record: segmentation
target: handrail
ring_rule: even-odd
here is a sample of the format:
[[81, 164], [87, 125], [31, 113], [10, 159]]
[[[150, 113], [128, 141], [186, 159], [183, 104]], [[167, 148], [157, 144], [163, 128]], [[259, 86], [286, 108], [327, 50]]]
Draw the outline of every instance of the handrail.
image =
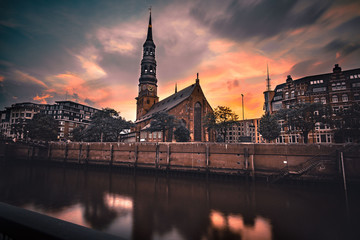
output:
[[48, 216], [0, 202], [0, 238], [3, 239], [55, 239], [59, 240], [72, 239], [86, 239], [93, 240], [98, 239], [113, 240], [117, 239], [118, 240], [122, 238], [78, 225]]
[[[328, 157], [339, 151], [339, 149], [337, 149], [326, 155], [321, 155], [320, 153], [313, 156], [305, 162], [298, 165], [298, 166], [294, 167], [294, 170], [289, 171], [289, 169], [287, 166], [281, 169], [279, 173], [269, 176], [274, 179], [270, 183], [274, 183], [278, 181], [286, 176], [290, 175], [296, 175], [300, 176], [309, 171], [319, 164], [323, 161], [325, 160], [321, 159], [317, 159], [315, 158], [322, 157], [320, 158], [327, 157]], [[357, 146], [350, 143], [346, 143], [340, 150], [344, 152], [349, 150], [355, 146]]]

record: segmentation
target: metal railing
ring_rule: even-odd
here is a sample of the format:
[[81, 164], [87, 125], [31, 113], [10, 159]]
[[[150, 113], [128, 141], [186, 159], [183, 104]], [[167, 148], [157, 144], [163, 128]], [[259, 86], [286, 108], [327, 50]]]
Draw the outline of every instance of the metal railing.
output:
[[321, 163], [328, 160], [332, 157], [338, 157], [336, 156], [331, 156], [334, 155], [338, 152], [344, 152], [349, 150], [356, 146], [350, 143], [346, 143], [341, 149], [337, 149], [326, 155], [324, 155], [318, 154], [313, 156], [304, 163], [301, 164], [290, 169], [287, 166], [283, 168], [279, 171], [279, 173], [271, 175], [268, 179], [268, 182], [270, 177], [270, 182], [273, 183], [292, 175], [300, 176], [307, 173], [308, 172]]
[[85, 239], [89, 240], [102, 239], [108, 240], [116, 239], [118, 240], [122, 238], [98, 231], [48, 216], [3, 203], [0, 203], [0, 240], [36, 239], [54, 239], [58, 240], [73, 239]]

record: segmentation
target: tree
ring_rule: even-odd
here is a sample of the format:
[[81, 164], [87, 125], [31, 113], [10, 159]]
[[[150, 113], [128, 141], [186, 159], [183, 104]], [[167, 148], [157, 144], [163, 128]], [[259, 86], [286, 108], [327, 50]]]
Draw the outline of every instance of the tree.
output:
[[212, 130], [216, 130], [218, 134], [217, 141], [221, 141], [225, 142], [226, 138], [227, 130], [227, 128], [234, 125], [234, 124], [238, 124], [238, 115], [235, 114], [229, 107], [223, 106], [219, 106], [213, 110], [215, 111], [210, 113], [209, 113], [205, 116], [203, 120], [204, 126], [208, 128], [208, 131]]
[[74, 141], [102, 142], [111, 142], [120, 141], [120, 135], [123, 130], [129, 128], [133, 126], [132, 122], [128, 121], [121, 117], [117, 111], [110, 108], [106, 108], [96, 112], [92, 117], [90, 124], [86, 127], [82, 125], [74, 129], [72, 133]]
[[82, 141], [84, 138], [85, 130], [86, 126], [84, 125], [81, 125], [77, 126], [77, 127], [73, 129], [72, 134], [74, 142], [75, 141]]
[[[23, 138], [26, 131], [26, 126], [27, 122], [23, 118], [19, 118], [15, 124], [14, 122], [11, 126], [11, 134], [15, 134], [17, 138]], [[28, 137], [27, 135], [26, 137]]]
[[274, 115], [270, 115], [268, 112], [261, 117], [259, 126], [258, 131], [262, 136], [265, 139], [270, 142], [271, 141], [277, 138], [280, 134], [281, 128], [276, 117]]
[[40, 140], [49, 141], [57, 140], [58, 124], [58, 123], [51, 115], [47, 115], [43, 113], [37, 113], [39, 114], [35, 114], [31, 120], [29, 120], [25, 128], [26, 131], [28, 131], [28, 136], [32, 139]]
[[175, 132], [174, 130], [174, 135], [177, 142], [188, 142], [190, 139], [190, 131], [183, 125], [185, 124], [179, 124], [176, 128]]
[[287, 109], [282, 109], [276, 113], [276, 118], [284, 120], [284, 125], [287, 129], [287, 133], [300, 133], [304, 140], [304, 143], [308, 143], [308, 135], [311, 131], [313, 132], [315, 128], [316, 123], [329, 124], [331, 123], [331, 109], [329, 106], [318, 103], [306, 103], [304, 104], [296, 104], [291, 106]]
[[150, 127], [147, 130], [151, 132], [155, 132], [160, 131], [162, 132], [162, 141], [165, 142], [165, 135], [167, 130], [168, 130], [168, 134], [167, 141], [171, 141], [172, 137], [172, 132], [175, 125], [175, 118], [174, 116], [169, 114], [166, 112], [158, 112], [154, 114], [150, 123]]
[[336, 129], [334, 135], [335, 142], [340, 143], [346, 142], [346, 141], [350, 140], [353, 142], [360, 142], [360, 105], [356, 103], [349, 108], [347, 109], [340, 109], [340, 111], [336, 113], [335, 119], [334, 121], [334, 125]]

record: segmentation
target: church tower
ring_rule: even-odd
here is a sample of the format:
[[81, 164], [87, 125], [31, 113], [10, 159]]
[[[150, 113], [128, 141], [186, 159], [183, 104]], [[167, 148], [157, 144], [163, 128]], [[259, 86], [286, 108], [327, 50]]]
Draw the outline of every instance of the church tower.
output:
[[139, 120], [139, 118], [146, 114], [153, 105], [158, 102], [157, 89], [156, 67], [155, 52], [156, 47], [153, 41], [152, 35], [151, 12], [151, 8], [150, 11], [149, 22], [147, 36], [145, 43], [143, 45], [143, 57], [141, 63], [141, 74], [139, 80], [139, 84], [138, 97], [136, 97], [137, 103], [137, 109], [136, 120]]

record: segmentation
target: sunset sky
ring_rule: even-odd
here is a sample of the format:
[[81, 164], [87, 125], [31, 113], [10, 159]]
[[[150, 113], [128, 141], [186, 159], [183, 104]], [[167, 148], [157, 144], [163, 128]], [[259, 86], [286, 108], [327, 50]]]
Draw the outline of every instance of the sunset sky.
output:
[[161, 100], [174, 92], [175, 82], [179, 90], [195, 82], [196, 73], [199, 72], [200, 84], [211, 106], [225, 105], [230, 107], [241, 117], [241, 94], [244, 94], [245, 110], [245, 118], [260, 117], [263, 113], [263, 92], [266, 87], [266, 65], [269, 64], [271, 83], [272, 87], [284, 82], [289, 73], [295, 79], [305, 76], [331, 72], [335, 63], [339, 63], [343, 70], [360, 67], [360, 1], [339, 0], [335, 1], [292, 0], [286, 1], [260, 0], [226, 1], [211, 0], [147, 1], [143, 0], [25, 1], [4, 0], [0, 1], [0, 110], [17, 102], [53, 103], [58, 100], [71, 100], [99, 108], [112, 107], [128, 120], [135, 120], [137, 88], [140, 75], [140, 63], [142, 56], [142, 46], [146, 38], [149, 13], [147, 7], [152, 6], [153, 37], [156, 47], [158, 94]]

